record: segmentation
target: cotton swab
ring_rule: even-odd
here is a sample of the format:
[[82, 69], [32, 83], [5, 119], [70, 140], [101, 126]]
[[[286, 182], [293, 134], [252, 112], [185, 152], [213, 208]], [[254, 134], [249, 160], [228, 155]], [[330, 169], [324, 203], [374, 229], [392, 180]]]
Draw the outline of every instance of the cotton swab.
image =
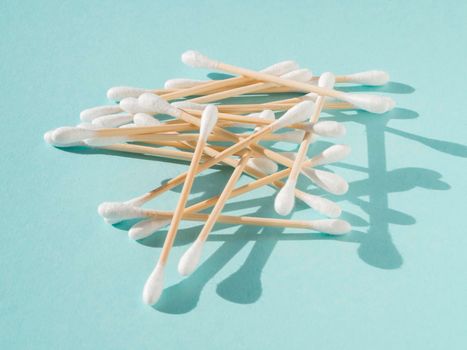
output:
[[188, 170], [182, 190], [177, 205], [173, 214], [169, 229], [158, 261], [153, 271], [146, 282], [143, 291], [143, 301], [147, 304], [152, 305], [159, 299], [163, 286], [163, 271], [168, 259], [170, 251], [173, 245], [183, 213], [199, 164], [203, 151], [203, 149], [206, 144], [208, 136], [214, 127], [217, 121], [217, 110], [214, 105], [210, 105], [203, 111], [203, 115], [200, 122], [200, 136], [194, 152], [192, 161]]
[[[302, 164], [306, 156], [311, 140], [312, 132], [306, 132], [297, 154], [296, 158], [294, 161], [291, 172], [284, 186], [278, 193], [275, 199], [274, 206], [277, 213], [284, 216], [289, 214], [293, 208], [295, 199], [294, 192], [299, 175], [302, 168]], [[334, 85], [335, 81], [334, 75], [331, 73], [323, 73], [319, 79], [318, 86], [328, 89], [332, 89]], [[319, 96], [314, 109], [313, 113], [310, 117], [310, 123], [316, 123], [319, 118], [322, 109], [325, 101], [325, 97]]]
[[[349, 224], [343, 220], [335, 219], [313, 220], [309, 221], [303, 220], [291, 220], [243, 216], [220, 215], [217, 222], [231, 224], [241, 224], [261, 226], [282, 227], [298, 228], [315, 230], [323, 233], [334, 234], [340, 234], [347, 233], [351, 228]], [[166, 221], [174, 216], [174, 212], [170, 211], [150, 210], [137, 207], [127, 204], [126, 210], [128, 219], [143, 218], [155, 220], [151, 223], [152, 228], [158, 227], [160, 228], [164, 227], [163, 221], [168, 222]], [[197, 221], [205, 222], [208, 218], [209, 214], [189, 212], [185, 211], [182, 216], [182, 220]], [[160, 220], [158, 225], [154, 222]], [[159, 269], [159, 277], [161, 269]]]
[[[389, 75], [387, 72], [378, 70], [370, 70], [346, 75], [336, 76], [336, 83], [347, 83], [374, 86], [381, 86], [386, 84], [389, 80]], [[167, 89], [183, 89], [208, 83], [208, 81], [180, 78], [175, 79], [170, 79], [165, 82], [164, 87]], [[266, 93], [275, 92], [290, 92], [294, 90], [281, 88], [281, 89], [275, 88], [277, 89], [269, 89], [259, 90], [258, 92]], [[314, 77], [310, 80], [317, 81], [320, 77]]]
[[283, 79], [279, 77], [231, 65], [218, 61], [213, 60], [195, 51], [186, 51], [182, 56], [182, 61], [189, 66], [200, 68], [210, 68], [244, 76], [261, 81], [269, 82], [299, 90], [305, 92], [313, 92], [323, 96], [333, 97], [350, 103], [358, 107], [373, 113], [384, 113], [394, 107], [394, 101], [388, 97], [384, 96], [363, 94], [361, 96], [349, 94], [334, 90], [320, 87], [307, 83], [295, 81], [287, 79]]

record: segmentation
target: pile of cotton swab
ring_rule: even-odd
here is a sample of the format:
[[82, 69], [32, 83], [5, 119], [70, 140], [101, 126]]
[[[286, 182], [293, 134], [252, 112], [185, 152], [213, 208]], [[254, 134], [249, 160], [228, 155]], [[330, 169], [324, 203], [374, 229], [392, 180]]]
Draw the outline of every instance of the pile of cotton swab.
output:
[[[187, 171], [144, 194], [123, 202], [106, 202], [99, 205], [98, 212], [110, 224], [132, 219], [141, 219], [128, 230], [131, 239], [141, 239], [149, 236], [166, 226], [168, 230], [160, 256], [144, 287], [143, 302], [154, 305], [162, 294], [164, 270], [181, 221], [202, 221], [204, 225], [196, 240], [180, 259], [178, 269], [180, 274], [187, 275], [193, 272], [201, 260], [203, 247], [215, 224], [249, 225], [287, 227], [311, 230], [333, 235], [345, 234], [352, 229], [347, 222], [338, 218], [342, 212], [339, 205], [329, 199], [302, 191], [297, 186], [299, 176], [304, 175], [317, 187], [335, 196], [347, 193], [348, 184], [341, 176], [315, 167], [341, 161], [350, 153], [350, 147], [338, 143], [309, 158], [309, 150], [318, 137], [339, 138], [346, 134], [345, 126], [335, 121], [319, 120], [323, 110], [347, 109], [362, 109], [372, 113], [383, 113], [394, 108], [394, 101], [388, 96], [346, 93], [334, 88], [336, 84], [384, 85], [390, 80], [386, 72], [370, 71], [340, 76], [327, 72], [316, 78], [308, 69], [302, 69], [293, 61], [280, 62], [260, 71], [254, 71], [210, 59], [195, 51], [187, 51], [182, 56], [182, 61], [189, 66], [216, 70], [236, 75], [223, 80], [204, 81], [185, 79], [173, 79], [165, 82], [164, 88], [152, 89], [129, 87], [111, 87], [106, 96], [115, 103], [83, 110], [80, 115], [81, 123], [73, 127], [61, 127], [44, 134], [46, 142], [58, 147], [82, 146], [189, 161]], [[296, 198], [326, 218], [318, 220], [301, 220], [225, 215], [221, 213], [228, 200], [266, 185], [272, 186], [278, 189], [273, 205], [278, 215], [287, 216], [294, 210]], [[234, 169], [226, 185], [220, 186], [218, 195], [187, 206], [187, 202], [196, 175], [220, 163]], [[143, 204], [180, 185], [182, 189], [176, 207], [170, 211], [144, 209]], [[225, 104], [223, 99], [261, 94], [269, 96], [268, 102]], [[278, 152], [264, 145], [263, 141], [296, 143], [298, 147], [297, 152]], [[244, 173], [253, 179], [245, 185], [237, 186], [237, 182]], [[298, 97], [283, 99], [280, 93], [302, 93]], [[172, 118], [157, 119], [157, 115], [166, 115]], [[211, 213], [201, 213], [211, 207]]]

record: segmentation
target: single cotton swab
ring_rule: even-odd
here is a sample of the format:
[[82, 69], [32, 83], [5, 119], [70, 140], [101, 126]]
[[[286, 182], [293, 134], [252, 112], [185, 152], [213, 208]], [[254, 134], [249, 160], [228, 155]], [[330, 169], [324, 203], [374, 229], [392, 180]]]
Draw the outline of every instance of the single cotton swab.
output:
[[357, 95], [344, 93], [336, 90], [320, 87], [307, 83], [285, 79], [275, 76], [235, 66], [218, 61], [213, 60], [195, 51], [186, 51], [182, 56], [182, 61], [187, 64], [193, 67], [210, 68], [244, 76], [261, 81], [270, 82], [280, 85], [290, 87], [305, 92], [313, 92], [323, 96], [333, 97], [350, 103], [360, 108], [373, 113], [382, 113], [386, 112], [394, 107], [394, 101], [390, 98], [385, 96], [362, 94]]
[[170, 227], [165, 240], [160, 257], [153, 271], [149, 277], [144, 287], [143, 294], [143, 301], [148, 304], [152, 305], [159, 299], [163, 286], [163, 271], [168, 259], [170, 251], [173, 245], [188, 197], [198, 169], [200, 160], [208, 137], [217, 122], [217, 110], [214, 105], [210, 105], [204, 110], [200, 126], [200, 136], [194, 152], [192, 161], [188, 170], [179, 200], [176, 207], [171, 220]]
[[[288, 215], [293, 209], [295, 197], [294, 192], [299, 175], [302, 168], [302, 164], [305, 159], [312, 137], [312, 132], [306, 132], [297, 154], [290, 174], [284, 187], [277, 194], [274, 204], [276, 212], [281, 215]], [[318, 86], [323, 88], [332, 89], [335, 81], [333, 73], [323, 73], [319, 79]], [[325, 97], [319, 96], [314, 109], [313, 113], [310, 117], [310, 122], [315, 124], [318, 120], [325, 101]]]

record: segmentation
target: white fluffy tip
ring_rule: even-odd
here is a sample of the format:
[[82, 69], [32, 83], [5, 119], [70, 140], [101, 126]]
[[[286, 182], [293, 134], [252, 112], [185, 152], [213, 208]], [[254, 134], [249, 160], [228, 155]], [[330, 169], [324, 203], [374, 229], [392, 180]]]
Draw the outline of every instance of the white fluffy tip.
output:
[[352, 228], [350, 224], [346, 221], [339, 219], [324, 219], [322, 220], [315, 220], [310, 223], [311, 228], [317, 231], [330, 234], [337, 235], [344, 234], [350, 232]]
[[259, 157], [257, 158], [253, 158], [249, 159], [247, 165], [260, 172], [267, 174], [272, 174], [278, 171], [278, 164], [268, 158], [264, 157]]
[[171, 103], [171, 105], [177, 108], [184, 109], [189, 109], [203, 111], [206, 107], [208, 105], [204, 104], [201, 104], [189, 101], [190, 100], [185, 100], [187, 101], [180, 101]]
[[268, 67], [260, 71], [263, 72], [261, 73], [268, 74], [278, 76], [285, 74], [294, 70], [295, 70], [299, 69], [299, 65], [294, 61], [290, 60], [285, 61], [279, 62]]
[[164, 272], [164, 267], [158, 263], [148, 278], [146, 282], [143, 290], [142, 299], [145, 304], [150, 305], [154, 305], [159, 299], [162, 293], [163, 288]]
[[122, 111], [121, 107], [118, 105], [104, 105], [83, 110], [80, 114], [80, 119], [84, 122], [90, 122], [94, 119], [101, 116], [119, 113]]
[[339, 161], [346, 158], [350, 154], [351, 150], [350, 146], [342, 144], [338, 144], [330, 146], [326, 149], [320, 154], [313, 159], [315, 159], [314, 166], [329, 164]]
[[107, 98], [110, 100], [116, 101], [120, 101], [125, 98], [130, 97], [136, 98], [140, 96], [142, 94], [146, 92], [149, 92], [150, 90], [142, 88], [133, 87], [121, 86], [117, 86], [115, 87], [111, 87], [107, 92]]
[[334, 121], [322, 121], [317, 123], [312, 126], [312, 131], [318, 135], [324, 137], [341, 137], [345, 136], [346, 132], [346, 130], [345, 126], [341, 123]]
[[345, 94], [343, 98], [345, 101], [353, 105], [358, 108], [368, 111], [368, 112], [381, 114], [393, 109], [395, 106], [395, 101], [389, 97], [385, 96], [366, 94]]
[[292, 71], [285, 74], [281, 75], [281, 78], [286, 79], [298, 81], [302, 82], [306, 82], [310, 81], [313, 77], [311, 72], [307, 69], [297, 69]]
[[304, 202], [310, 207], [321, 214], [333, 218], [339, 217], [341, 214], [341, 209], [339, 205], [323, 197], [312, 195], [311, 194], [301, 193], [299, 198]]
[[178, 271], [181, 275], [186, 276], [190, 274], [195, 270], [199, 263], [201, 256], [205, 240], [199, 240], [197, 239], [183, 255], [180, 260], [178, 266]]
[[155, 118], [151, 115], [144, 113], [138, 113], [133, 116], [133, 122], [138, 126], [153, 126], [160, 125], [160, 121]]
[[75, 127], [61, 127], [54, 130], [52, 134], [48, 136], [52, 141], [53, 144], [64, 145], [76, 144], [84, 140], [84, 139], [91, 138], [95, 135], [95, 131], [87, 129]]
[[275, 211], [280, 215], [285, 216], [291, 213], [293, 209], [295, 202], [295, 193], [294, 195], [296, 183], [289, 179], [281, 189], [278, 193], [275, 198], [274, 205]]
[[146, 216], [143, 209], [134, 205], [130, 203], [120, 202], [102, 202], [98, 207], [98, 213], [101, 217], [112, 220], [115, 222], [136, 218], [140, 218]]
[[207, 83], [207, 81], [188, 79], [180, 78], [176, 78], [174, 79], [170, 79], [165, 82], [164, 87], [166, 89], [183, 89], [190, 88], [196, 86], [203, 85], [201, 84]]
[[281, 128], [291, 124], [303, 122], [310, 118], [314, 110], [315, 104], [311, 101], [302, 101], [291, 108], [281, 117], [272, 124], [274, 129], [272, 130], [277, 130]]
[[138, 103], [144, 111], [141, 111], [151, 114], [166, 114], [171, 116], [178, 117], [180, 113], [180, 111], [158, 95], [151, 93], [144, 93], [138, 97]]
[[302, 168], [301, 172], [311, 180], [319, 187], [331, 193], [336, 195], [340, 195], [345, 194], [348, 190], [348, 183], [340, 176], [336, 174], [327, 171], [317, 170], [319, 169]]
[[388, 73], [384, 71], [376, 70], [367, 71], [351, 74], [346, 76], [348, 82], [358, 84], [375, 86], [379, 86], [384, 85], [389, 81], [390, 77]]
[[205, 141], [206, 141], [209, 135], [215, 126], [217, 122], [218, 118], [218, 113], [217, 108], [216, 106], [211, 104], [212, 105], [207, 105], [205, 109], [203, 111], [200, 123], [200, 130], [199, 139]]
[[328, 89], [332, 89], [334, 87], [335, 83], [335, 76], [333, 73], [329, 72], [322, 73], [318, 81], [318, 86], [324, 88]]
[[137, 240], [145, 238], [151, 235], [160, 229], [170, 224], [171, 219], [154, 219], [152, 218], [150, 219], [143, 220], [133, 225], [130, 229], [128, 233], [130, 239]]
[[188, 50], [182, 54], [181, 59], [183, 63], [189, 66], [197, 68], [210, 68], [215, 69], [217, 66], [218, 62], [213, 60], [202, 54], [196, 51], [192, 50]]

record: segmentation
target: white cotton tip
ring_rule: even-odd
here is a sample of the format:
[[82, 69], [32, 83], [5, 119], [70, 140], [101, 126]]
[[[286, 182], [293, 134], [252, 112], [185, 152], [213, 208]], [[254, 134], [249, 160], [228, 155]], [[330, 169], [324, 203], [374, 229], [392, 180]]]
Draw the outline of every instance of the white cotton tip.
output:
[[129, 128], [140, 127], [142, 126], [134, 123], [128, 123], [130, 124], [126, 124], [119, 127], [120, 128]]
[[159, 299], [162, 293], [163, 288], [164, 272], [164, 267], [158, 263], [148, 278], [146, 282], [143, 290], [142, 299], [144, 303], [148, 305], [152, 305], [156, 303]]
[[280, 134], [279, 134], [281, 138], [280, 140], [283, 142], [297, 143], [301, 143], [304, 137], [304, 133], [305, 134], [303, 130], [294, 130], [296, 131], [287, 132]]
[[303, 82], [306, 82], [311, 80], [313, 76], [311, 72], [307, 69], [298, 69], [287, 73], [280, 76], [281, 78], [291, 80]]
[[82, 128], [74, 127], [61, 127], [54, 130], [51, 136], [52, 141], [57, 144], [64, 145], [68, 145], [78, 143], [88, 138], [92, 138], [96, 133], [96, 131]]
[[314, 166], [329, 164], [340, 161], [346, 158], [350, 154], [351, 150], [350, 146], [341, 144], [337, 144], [331, 146], [326, 149], [321, 153], [313, 158], [314, 162]]
[[87, 145], [93, 147], [102, 147], [111, 145], [124, 143], [128, 142], [128, 138], [124, 136], [117, 136], [113, 137], [104, 137], [85, 139], [84, 142]]
[[189, 51], [184, 52], [181, 57], [182, 62], [187, 65], [196, 68], [207, 68], [216, 69], [218, 64], [218, 62], [209, 58], [206, 56], [196, 51], [191, 50], [187, 50]]
[[[128, 97], [121, 100], [120, 103], [121, 108], [126, 112], [133, 115], [137, 113], [153, 113], [151, 112], [153, 111], [146, 107], [141, 105], [139, 102], [139, 98], [132, 97]], [[148, 93], [147, 93], [149, 95], [153, 95]]]
[[190, 88], [204, 84], [210, 82], [208, 81], [197, 80], [180, 78], [176, 78], [174, 79], [170, 79], [165, 82], [164, 87], [166, 89], [183, 89]]
[[348, 190], [348, 183], [340, 176], [336, 174], [326, 171], [316, 169], [308, 168], [302, 168], [301, 172], [312, 181], [319, 187], [325, 190], [330, 193], [337, 195], [345, 194]]
[[120, 105], [104, 105], [83, 110], [80, 114], [80, 119], [84, 122], [90, 122], [94, 119], [98, 117], [106, 115], [119, 113], [122, 112]]
[[139, 240], [148, 237], [162, 228], [170, 224], [171, 220], [169, 219], [157, 219], [152, 218], [150, 219], [143, 220], [133, 225], [128, 232], [129, 238], [135, 240]]
[[[306, 100], [316, 102], [319, 95], [315, 93], [311, 92], [313, 93], [309, 93], [301, 97], [302, 100]], [[326, 97], [326, 101], [329, 102], [337, 102], [338, 100], [334, 98]]]
[[346, 221], [339, 219], [324, 219], [322, 220], [314, 220], [310, 222], [310, 227], [314, 230], [325, 233], [336, 235], [344, 234], [350, 232], [352, 228], [350, 224]]
[[260, 71], [263, 72], [261, 73], [268, 74], [278, 76], [285, 74], [294, 70], [295, 70], [299, 69], [299, 65], [294, 61], [290, 60], [285, 61], [279, 62], [268, 67]]
[[136, 98], [140, 96], [141, 94], [152, 91], [147, 89], [134, 87], [121, 86], [117, 86], [115, 87], [111, 87], [107, 92], [107, 98], [110, 100], [116, 101], [120, 101], [125, 98], [130, 97]]
[[275, 211], [280, 215], [285, 216], [291, 213], [294, 207], [295, 201], [295, 193], [296, 182], [288, 179], [284, 186], [281, 188], [275, 198], [274, 205]]
[[155, 118], [151, 115], [144, 113], [138, 113], [133, 116], [133, 121], [136, 126], [152, 126], [161, 125], [160, 121]]
[[147, 111], [146, 113], [153, 114], [165, 114], [177, 117], [180, 115], [180, 111], [165, 100], [159, 96], [154, 94], [145, 93], [138, 97], [138, 102], [141, 107]]
[[65, 143], [60, 143], [54, 140], [53, 135], [53, 134], [55, 130], [51, 130], [49, 131], [48, 131], [43, 135], [44, 139], [45, 142], [53, 146], [58, 147], [66, 147], [83, 146], [84, 144], [82, 141]]
[[189, 101], [189, 100], [185, 101], [180, 101], [171, 103], [171, 105], [177, 108], [182, 109], [189, 109], [202, 111], [206, 108], [207, 104], [201, 104]]
[[346, 93], [348, 94], [343, 94], [342, 99], [360, 109], [362, 109], [372, 113], [377, 113], [379, 114], [384, 113], [394, 108], [395, 104], [394, 100], [386, 96], [375, 95], [367, 94], [350, 94]]
[[360, 72], [354, 74], [346, 75], [345, 77], [350, 83], [366, 85], [377, 86], [385, 85], [389, 81], [390, 77], [388, 73], [383, 71], [377, 70], [372, 70], [368, 71]]
[[98, 213], [101, 217], [112, 220], [119, 220], [114, 222], [117, 222], [137, 218], [146, 217], [145, 210], [141, 208], [130, 203], [122, 202], [102, 202], [98, 207]]
[[313, 133], [323, 137], [334, 137], [336, 138], [345, 136], [346, 132], [346, 130], [345, 126], [341, 123], [334, 121], [322, 121], [313, 125], [312, 128]]
[[212, 105], [207, 105], [202, 114], [202, 116], [200, 122], [200, 127], [199, 140], [202, 141], [206, 141], [209, 135], [212, 131], [216, 124], [218, 119], [218, 111], [216, 106], [211, 104]]
[[259, 113], [258, 112], [255, 116], [262, 119], [270, 121], [275, 121], [275, 115], [273, 111], [271, 110], [264, 110]]
[[128, 123], [132, 121], [133, 120], [133, 116], [129, 114], [125, 113], [126, 114], [120, 114], [108, 115], [95, 118], [92, 122], [92, 124], [97, 126], [100, 128], [114, 128]]
[[341, 216], [341, 209], [339, 205], [326, 198], [305, 193], [301, 192], [303, 193], [299, 193], [298, 197], [311, 208], [319, 213], [328, 217], [335, 218]]
[[205, 241], [197, 239], [183, 255], [180, 259], [178, 266], [178, 271], [182, 276], [186, 276], [192, 273], [196, 268], [199, 263], [204, 245]]
[[313, 101], [302, 101], [291, 108], [282, 116], [278, 119], [272, 124], [273, 130], [277, 130], [281, 128], [291, 124], [303, 122], [310, 118], [313, 113], [315, 105]]
[[318, 81], [318, 86], [324, 88], [329, 89], [333, 89], [333, 88], [335, 84], [335, 76], [333, 73], [329, 72], [322, 73]]
[[250, 158], [247, 163], [248, 166], [262, 173], [269, 174], [267, 175], [272, 174], [278, 171], [278, 164], [268, 158], [264, 157], [259, 157], [257, 158]]

